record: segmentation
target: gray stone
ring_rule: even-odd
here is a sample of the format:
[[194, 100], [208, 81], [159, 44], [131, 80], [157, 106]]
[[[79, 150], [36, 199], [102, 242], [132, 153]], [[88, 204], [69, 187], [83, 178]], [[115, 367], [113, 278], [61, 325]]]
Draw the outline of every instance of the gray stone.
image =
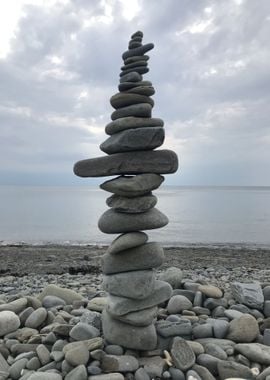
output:
[[122, 347], [118, 345], [112, 344], [111, 345], [107, 345], [104, 350], [107, 354], [114, 355], [123, 355], [124, 353], [124, 351]]
[[264, 299], [265, 301], [270, 300], [270, 285], [267, 286], [266, 285], [263, 289], [263, 291]]
[[269, 346], [270, 346], [270, 329], [265, 329], [263, 335], [263, 344]]
[[223, 296], [223, 292], [218, 287], [211, 285], [202, 285], [200, 284], [198, 288], [198, 290], [202, 292], [206, 297], [217, 298], [221, 298]]
[[119, 76], [121, 77], [119, 78], [121, 78], [127, 74], [131, 72], [136, 72], [142, 75], [148, 72], [149, 72], [149, 68], [145, 66], [138, 66], [128, 69], [126, 69], [121, 72]]
[[231, 308], [229, 309], [233, 310], [240, 311], [238, 312], [250, 314], [251, 310], [251, 309], [246, 306], [242, 304], [235, 304], [229, 307]]
[[231, 284], [231, 289], [234, 299], [240, 303], [242, 303], [247, 306], [253, 308], [261, 309], [263, 308], [264, 298], [261, 286], [259, 283], [245, 283], [235, 282]]
[[224, 298], [218, 298], [220, 299], [214, 298], [207, 298], [204, 303], [204, 307], [209, 308], [207, 309], [212, 310], [219, 306], [221, 306], [227, 308], [228, 304], [228, 301]]
[[107, 303], [107, 297], [94, 297], [89, 301], [87, 305], [87, 309], [94, 311], [102, 312], [101, 311], [103, 310]]
[[111, 315], [115, 316], [115, 317], [127, 314], [128, 313], [141, 310], [155, 306], [165, 301], [170, 297], [172, 290], [171, 286], [165, 282], [156, 280], [154, 290], [146, 299], [136, 300], [109, 295], [108, 300], [107, 309]]
[[35, 329], [39, 327], [45, 322], [47, 315], [47, 311], [44, 307], [40, 307], [32, 312], [29, 316], [25, 322], [25, 326], [31, 328]]
[[217, 319], [213, 324], [213, 330], [214, 336], [215, 338], [224, 339], [227, 334], [229, 327], [229, 322], [225, 321], [226, 320]]
[[220, 359], [208, 354], [200, 354], [197, 358], [197, 363], [202, 366], [207, 368], [211, 373], [214, 376], [218, 374], [217, 365], [220, 360]]
[[152, 106], [148, 103], [138, 103], [140, 104], [136, 104], [120, 108], [114, 111], [111, 115], [111, 120], [115, 120], [119, 118], [123, 118], [131, 116], [136, 117], [151, 118], [152, 110]]
[[130, 271], [135, 270], [141, 270], [146, 269], [155, 268], [159, 266], [163, 263], [164, 257], [164, 252], [162, 247], [158, 243], [150, 242], [137, 247], [125, 250], [120, 252], [116, 255], [106, 254], [102, 256], [101, 263], [103, 273], [108, 274], [118, 273]]
[[241, 343], [234, 346], [235, 350], [236, 351], [247, 357], [250, 361], [259, 363], [267, 365], [270, 365], [270, 347], [268, 346], [263, 345], [259, 343]]
[[44, 288], [42, 292], [39, 296], [39, 300], [41, 300], [42, 301], [44, 297], [49, 295], [58, 297], [62, 299], [66, 302], [67, 305], [72, 305], [74, 301], [81, 300], [83, 299], [83, 296], [76, 292], [70, 289], [60, 287], [56, 285], [52, 284], [51, 284]]
[[158, 188], [164, 180], [163, 176], [156, 174], [147, 173], [134, 176], [121, 176], [105, 182], [100, 185], [100, 188], [107, 191], [123, 197], [139, 197], [149, 193], [151, 191]]
[[56, 373], [50, 372], [36, 372], [32, 374], [31, 374], [28, 380], [62, 380], [62, 375]]
[[3, 311], [12, 311], [17, 314], [18, 314], [27, 307], [27, 299], [25, 298], [20, 298], [5, 304], [0, 304], [0, 312]]
[[[117, 109], [120, 108], [127, 106], [134, 105], [132, 104], [149, 103], [153, 108], [154, 104], [154, 101], [150, 97], [138, 94], [126, 93], [121, 92], [114, 95], [110, 98], [110, 102], [113, 108]], [[145, 62], [142, 63], [146, 64]]]
[[102, 338], [98, 337], [97, 337], [95, 338], [94, 338], [86, 340], [73, 342], [66, 344], [63, 348], [63, 352], [65, 353], [69, 350], [82, 346], [82, 345], [86, 347], [88, 351], [92, 351], [97, 350], [102, 347], [104, 343]]
[[101, 374], [102, 371], [101, 368], [96, 365], [91, 364], [87, 367], [87, 371], [89, 375], [96, 375]]
[[164, 272], [160, 274], [159, 279], [167, 282], [171, 285], [173, 289], [176, 289], [181, 287], [181, 283], [183, 278], [183, 273], [181, 269], [176, 267], [169, 267], [171, 268], [167, 268]]
[[95, 327], [82, 322], [80, 322], [77, 324], [71, 329], [69, 334], [74, 340], [79, 341], [87, 340], [93, 338], [98, 337], [100, 334], [99, 330], [95, 328]]
[[154, 44], [152, 43], [149, 43], [145, 44], [140, 47], [130, 50], [128, 50], [122, 54], [123, 61], [130, 57], [136, 56], [140, 56], [144, 55], [147, 51], [149, 51], [154, 48]]
[[133, 67], [143, 66], [147, 66], [147, 61], [145, 60], [136, 60], [136, 61], [126, 64], [120, 68], [122, 69], [120, 70], [125, 70], [129, 69]]
[[118, 133], [125, 130], [141, 128], [158, 127], [163, 127], [164, 123], [162, 119], [156, 118], [143, 118], [139, 117], [129, 116], [130, 117], [121, 118], [111, 122], [106, 125], [105, 130], [106, 134], [111, 135]]
[[174, 289], [173, 292], [173, 296], [178, 295], [185, 296], [187, 298], [193, 303], [195, 295], [196, 292], [192, 291], [193, 290], [179, 289]]
[[54, 360], [52, 361], [59, 362], [63, 360], [65, 355], [64, 354], [62, 351], [52, 351], [50, 354], [50, 358]]
[[86, 346], [82, 345], [81, 345], [67, 351], [65, 355], [65, 359], [66, 359], [68, 363], [75, 367], [79, 365], [86, 365], [89, 359], [89, 352]]
[[204, 347], [199, 343], [192, 340], [187, 340], [187, 342], [193, 351], [196, 356], [197, 356], [205, 352]]
[[0, 337], [2, 337], [7, 334], [11, 332], [15, 331], [19, 328], [20, 324], [20, 320], [18, 316], [12, 311], [1, 311], [0, 314]]
[[[152, 82], [151, 81], [147, 81], [143, 80], [142, 81], [130, 82], [132, 81], [127, 81], [120, 83], [119, 82], [118, 88], [120, 92], [125, 92], [133, 88], [140, 87], [147, 87], [152, 86]], [[135, 60], [134, 60], [133, 63], [137, 61]]]
[[65, 380], [87, 380], [88, 378], [86, 367], [83, 365], [79, 365], [73, 369], [65, 376]]
[[131, 233], [126, 233], [119, 236], [114, 240], [108, 248], [107, 250], [107, 254], [116, 254], [119, 252], [132, 248], [140, 246], [147, 242], [148, 238], [147, 234], [143, 232], [129, 232]]
[[151, 270], [144, 270], [140, 271], [135, 271], [119, 273], [111, 275], [103, 275], [103, 289], [113, 295], [125, 297], [133, 299], [145, 299], [153, 292], [155, 284], [155, 273]]
[[196, 307], [197, 306], [201, 307], [203, 303], [203, 299], [204, 297], [201, 291], [196, 291], [195, 294], [193, 304]]
[[108, 374], [104, 374], [91, 376], [88, 377], [88, 380], [125, 380], [123, 375], [120, 373], [112, 373]]
[[153, 319], [157, 316], [157, 308], [158, 307], [154, 306], [152, 307], [137, 311], [128, 313], [122, 316], [117, 316], [117, 320], [121, 321], [127, 324], [129, 324], [133, 326], [148, 326], [153, 323]]
[[242, 312], [235, 310], [228, 309], [224, 311], [224, 316], [225, 316], [231, 320], [240, 318], [240, 317], [244, 315]]
[[143, 367], [150, 377], [152, 379], [161, 378], [166, 363], [164, 359], [159, 356], [153, 356], [149, 357], [139, 357], [138, 360], [139, 361], [139, 365]]
[[263, 314], [264, 312], [265, 317], [270, 317], [270, 300], [266, 300], [264, 303]]
[[202, 339], [197, 339], [196, 342], [198, 342], [204, 346], [209, 343], [213, 343], [219, 346], [225, 350], [225, 351], [229, 348], [233, 347], [237, 344], [236, 343], [230, 340], [226, 339], [208, 338], [200, 338]]
[[37, 355], [42, 366], [43, 366], [49, 363], [50, 361], [50, 352], [45, 345], [41, 344], [37, 347], [36, 351]]
[[203, 380], [215, 380], [215, 378], [208, 369], [204, 367], [197, 364], [193, 364], [195, 365], [191, 368], [194, 370], [200, 375]]
[[142, 76], [138, 73], [133, 71], [133, 72], [128, 73], [120, 79], [120, 83], [127, 82], [140, 82], [142, 80]]
[[193, 306], [189, 299], [184, 296], [180, 295], [176, 295], [170, 298], [167, 306], [167, 310], [169, 314], [176, 314], [180, 313], [184, 310], [188, 310], [192, 309]]
[[190, 323], [186, 321], [173, 322], [167, 321], [158, 321], [156, 325], [156, 329], [158, 334], [164, 337], [177, 336], [185, 337], [191, 335], [192, 329], [191, 323]]
[[173, 361], [174, 365], [179, 369], [185, 371], [191, 368], [195, 363], [195, 355], [193, 351], [185, 340], [181, 338], [177, 337], [175, 338], [174, 338], [171, 350], [171, 354]]
[[80, 322], [86, 323], [93, 326], [99, 330], [100, 330], [101, 326], [101, 316], [99, 312], [89, 310], [85, 309], [79, 318], [80, 320]]
[[188, 370], [186, 374], [187, 378], [187, 379], [198, 380], [202, 380], [202, 379], [197, 372], [191, 369], [192, 370]]
[[109, 342], [120, 345], [124, 347], [133, 349], [138, 350], [152, 350], [156, 348], [157, 342], [157, 337], [155, 328], [153, 324], [145, 327], [138, 327], [129, 325], [120, 321], [114, 319], [104, 310], [102, 314], [103, 328], [103, 332], [106, 339]]
[[194, 325], [193, 331], [193, 335], [195, 339], [208, 338], [214, 337], [213, 336], [213, 327], [210, 323], [207, 323], [195, 326]]
[[138, 86], [131, 88], [127, 90], [126, 89], [126, 93], [132, 93], [146, 96], [150, 96], [155, 94], [155, 90], [154, 87], [150, 86]]
[[217, 367], [219, 376], [221, 380], [224, 380], [230, 378], [236, 378], [251, 379], [255, 378], [251, 370], [247, 367], [241, 364], [237, 363], [233, 361], [226, 361], [222, 360], [217, 363]]
[[230, 322], [227, 336], [228, 337], [226, 338], [239, 343], [249, 343], [254, 341], [259, 334], [259, 329], [257, 321], [254, 317], [248, 314], [244, 314], [239, 318], [235, 319]]
[[21, 378], [21, 371], [25, 368], [28, 361], [28, 359], [24, 358], [16, 361], [10, 366], [9, 371], [9, 375], [12, 379], [16, 380]]
[[117, 372], [125, 373], [126, 372], [133, 372], [137, 370], [139, 366], [138, 360], [133, 356], [129, 355], [104, 355], [102, 359], [101, 365], [101, 369], [106, 373]]
[[34, 308], [32, 307], [28, 307], [22, 311], [19, 315], [20, 321], [21, 321], [21, 325], [24, 325], [25, 323], [25, 322], [29, 316], [34, 310]]
[[205, 353], [218, 358], [218, 359], [225, 360], [227, 359], [227, 355], [225, 351], [219, 346], [213, 343], [207, 343], [205, 347]]
[[123, 197], [115, 195], [111, 196], [112, 197], [107, 198], [106, 202], [108, 206], [112, 208], [116, 211], [118, 212], [129, 213], [134, 213], [136, 214], [148, 211], [156, 205], [157, 201], [157, 200], [156, 196], [155, 196], [150, 193], [149, 195], [145, 195], [140, 197], [133, 198]]
[[171, 373], [172, 380], [185, 380], [185, 375], [180, 369], [172, 367], [169, 368], [170, 375]]
[[48, 309], [49, 308], [55, 307], [58, 306], [62, 306], [66, 305], [66, 302], [62, 299], [61, 298], [56, 296], [48, 295], [49, 296], [45, 296], [42, 301], [42, 306]]
[[34, 357], [30, 359], [26, 365], [26, 368], [30, 370], [38, 370], [41, 366], [41, 364], [38, 358], [36, 357]]
[[151, 380], [148, 374], [145, 369], [141, 367], [141, 368], [138, 369], [135, 373], [135, 380]]
[[6, 372], [8, 373], [9, 371], [9, 367], [10, 367], [5, 358], [1, 353], [0, 351], [0, 373], [1, 371]]

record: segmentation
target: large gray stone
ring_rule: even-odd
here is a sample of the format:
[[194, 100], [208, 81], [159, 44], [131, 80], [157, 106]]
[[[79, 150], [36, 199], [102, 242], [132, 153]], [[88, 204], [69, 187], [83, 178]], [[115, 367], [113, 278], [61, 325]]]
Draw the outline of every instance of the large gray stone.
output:
[[111, 135], [112, 135], [121, 131], [131, 129], [141, 128], [158, 127], [163, 127], [164, 123], [162, 119], [156, 118], [141, 118], [132, 116], [128, 116], [130, 117], [121, 118], [111, 122], [110, 123], [106, 125], [105, 130], [106, 134]]
[[128, 73], [120, 79], [120, 83], [127, 82], [138, 82], [142, 81], [142, 76], [138, 73], [134, 71], [129, 73]]
[[143, 232], [137, 231], [139, 232], [131, 232], [120, 235], [114, 240], [108, 248], [107, 251], [108, 254], [115, 254], [124, 250], [125, 250], [139, 246], [140, 246], [147, 242], [148, 238], [147, 234]]
[[116, 109], [135, 104], [144, 103], [149, 103], [153, 108], [154, 104], [154, 103], [153, 99], [152, 99], [147, 96], [137, 94], [133, 94], [120, 92], [112, 96], [110, 100], [112, 107]]
[[131, 116], [138, 117], [150, 118], [152, 113], [152, 106], [148, 103], [140, 103], [138, 104], [132, 105], [120, 108], [114, 111], [111, 115], [111, 120], [115, 120], [119, 118], [123, 118]]
[[222, 360], [217, 363], [217, 367], [219, 376], [221, 380], [225, 380], [229, 378], [253, 379], [254, 377], [253, 373], [252, 373], [251, 369], [239, 363], [237, 363], [233, 361], [228, 361]]
[[120, 345], [124, 347], [139, 350], [152, 350], [156, 348], [157, 342], [157, 337], [155, 328], [153, 324], [143, 327], [132, 326], [112, 318], [109, 313], [104, 310], [102, 314], [103, 330], [104, 335], [106, 340], [111, 343]]
[[18, 314], [27, 307], [27, 299], [23, 297], [24, 298], [19, 298], [11, 302], [5, 304], [1, 304], [0, 307], [0, 312], [3, 311], [12, 311], [17, 314]]
[[146, 212], [138, 214], [120, 213], [112, 209], [105, 211], [100, 218], [98, 222], [98, 226], [101, 231], [105, 233], [112, 234], [137, 231], [144, 230], [148, 230], [155, 229], [163, 227], [169, 223], [168, 218], [156, 208], [153, 208]]
[[235, 351], [236, 351], [247, 357], [250, 361], [259, 363], [267, 365], [270, 365], [270, 347], [262, 344], [256, 343], [239, 343], [234, 346]]
[[128, 69], [123, 70], [120, 74], [120, 78], [127, 74], [128, 73], [132, 72], [136, 72], [142, 75], [148, 72], [149, 72], [149, 68], [145, 66], [138, 66]]
[[176, 295], [172, 297], [171, 298], [168, 303], [167, 308], [169, 314], [176, 314], [180, 313], [184, 310], [188, 310], [192, 309], [193, 306], [191, 302], [187, 297], [180, 295]]
[[195, 363], [192, 367], [193, 370], [196, 371], [203, 380], [215, 380], [215, 378], [208, 369]]
[[122, 54], [123, 61], [130, 57], [135, 56], [140, 56], [144, 55], [147, 51], [149, 51], [154, 48], [154, 44], [152, 43], [149, 43], [145, 44], [140, 47], [134, 49], [128, 50]]
[[62, 375], [56, 373], [50, 372], [35, 372], [29, 376], [28, 380], [62, 380]]
[[173, 289], [179, 289], [181, 288], [181, 284], [183, 277], [183, 273], [181, 269], [176, 267], [169, 267], [163, 272], [159, 275], [159, 279], [167, 282], [171, 285]]
[[88, 339], [94, 338], [99, 336], [100, 334], [99, 330], [93, 326], [87, 324], [87, 323], [80, 322], [74, 326], [70, 331], [70, 334], [69, 332], [70, 337], [77, 341], [90, 340]]
[[132, 299], [119, 297], [111, 295], [108, 296], [107, 311], [108, 309], [109, 313], [115, 317], [127, 314], [128, 313], [145, 309], [150, 307], [155, 306], [167, 300], [171, 296], [172, 290], [171, 286], [165, 282], [156, 280], [154, 289], [152, 293], [146, 298], [140, 300], [136, 300]]
[[134, 176], [120, 176], [111, 180], [106, 181], [100, 185], [101, 189], [115, 194], [120, 196], [127, 197], [137, 197], [142, 196], [150, 192], [150, 191], [158, 188], [164, 180], [163, 176], [156, 174], [148, 173], [141, 174]]
[[112, 208], [116, 211], [119, 212], [128, 213], [132, 213], [136, 214], [148, 211], [149, 210], [155, 206], [157, 202], [157, 197], [149, 193], [149, 195], [145, 195], [140, 197], [131, 198], [114, 195], [113, 195], [106, 200], [107, 205]]
[[74, 166], [74, 173], [81, 177], [97, 177], [126, 174], [125, 175], [146, 173], [167, 174], [176, 172], [178, 168], [178, 160], [177, 156], [173, 151], [167, 150], [159, 150], [155, 151], [141, 151], [118, 153], [112, 155], [100, 157], [78, 161]]
[[154, 318], [157, 316], [158, 307], [154, 306], [152, 307], [137, 311], [128, 313], [122, 316], [117, 316], [117, 318], [116, 319], [130, 325], [135, 326], [148, 326], [153, 323]]
[[25, 322], [25, 326], [34, 329], [39, 327], [43, 324], [47, 317], [47, 311], [45, 308], [41, 307], [33, 311], [26, 320]]
[[131, 93], [143, 95], [148, 96], [154, 95], [155, 94], [155, 90], [154, 87], [150, 86], [137, 86], [132, 88], [131, 88], [127, 90], [126, 89], [126, 93]]
[[120, 83], [118, 86], [119, 91], [126, 91], [132, 88], [139, 87], [145, 87], [152, 86], [152, 82], [148, 81], [139, 81], [134, 82], [130, 81], [127, 81]]
[[182, 320], [174, 322], [172, 322], [165, 320], [167, 321], [159, 321], [156, 323], [156, 327], [158, 334], [166, 338], [168, 337], [175, 336], [186, 337], [191, 335], [192, 329], [191, 323]]
[[122, 152], [134, 151], [147, 150], [152, 150], [162, 145], [164, 141], [165, 136], [164, 127], [150, 127], [146, 128], [129, 129], [119, 132], [111, 136], [100, 145], [101, 150], [108, 154], [112, 154]]
[[101, 263], [102, 269], [105, 274], [109, 274], [118, 273], [135, 270], [141, 270], [159, 267], [163, 263], [164, 257], [164, 252], [162, 247], [158, 243], [153, 242], [147, 243], [134, 248], [129, 249], [120, 252], [116, 255], [107, 254], [103, 255], [101, 259]]
[[121, 70], [128, 70], [134, 67], [143, 66], [147, 66], [147, 61], [145, 60], [136, 60], [136, 61], [126, 64], [121, 67]]
[[19, 328], [20, 324], [20, 320], [18, 316], [12, 311], [1, 311], [0, 314], [0, 337], [2, 337], [7, 334], [11, 332], [15, 331]]
[[194, 352], [185, 340], [179, 337], [175, 337], [173, 341], [172, 347], [171, 350], [171, 354], [175, 367], [181, 370], [185, 371], [192, 367], [195, 363], [195, 359], [196, 359]]
[[234, 319], [230, 322], [229, 327], [228, 333], [226, 337], [226, 338], [239, 343], [249, 343], [254, 341], [259, 334], [259, 328], [257, 320], [252, 316], [248, 314], [243, 314], [240, 318]]
[[153, 270], [142, 270], [140, 271], [136, 271], [126, 272], [103, 276], [103, 289], [111, 294], [118, 296], [125, 297], [133, 299], [142, 299], [146, 298], [153, 292], [155, 283], [155, 275]]
[[235, 282], [231, 283], [231, 289], [234, 299], [240, 303], [242, 303], [247, 306], [253, 308], [262, 309], [263, 307], [264, 298], [261, 286], [259, 283], [246, 283]]
[[42, 292], [39, 296], [38, 298], [42, 301], [45, 297], [49, 295], [58, 297], [64, 300], [68, 305], [72, 305], [73, 302], [78, 300], [82, 300], [83, 296], [76, 292], [70, 289], [64, 288], [58, 286], [53, 284], [49, 284]]
[[86, 367], [83, 365], [79, 365], [73, 369], [65, 376], [65, 380], [86, 380], [88, 379]]
[[139, 366], [138, 360], [133, 356], [129, 355], [104, 355], [102, 359], [101, 365], [101, 369], [106, 373], [117, 372], [125, 373], [126, 372], [133, 372], [137, 370]]

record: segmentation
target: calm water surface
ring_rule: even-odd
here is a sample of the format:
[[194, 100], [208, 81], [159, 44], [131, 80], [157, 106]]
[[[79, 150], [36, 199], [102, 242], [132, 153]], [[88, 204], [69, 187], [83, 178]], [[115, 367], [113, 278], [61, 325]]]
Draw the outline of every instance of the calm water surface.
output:
[[[157, 207], [169, 217], [170, 221], [169, 226], [148, 233], [154, 239], [168, 245], [203, 244], [246, 244], [270, 246], [270, 187], [164, 187], [155, 192], [159, 199]], [[97, 227], [97, 222], [100, 216], [107, 208], [105, 201], [110, 194], [96, 188], [86, 187], [22, 187], [0, 186], [0, 240], [2, 244], [23, 242], [35, 244], [42, 243], [68, 243], [72, 244], [81, 243], [97, 244], [110, 242], [115, 236], [101, 233]]]

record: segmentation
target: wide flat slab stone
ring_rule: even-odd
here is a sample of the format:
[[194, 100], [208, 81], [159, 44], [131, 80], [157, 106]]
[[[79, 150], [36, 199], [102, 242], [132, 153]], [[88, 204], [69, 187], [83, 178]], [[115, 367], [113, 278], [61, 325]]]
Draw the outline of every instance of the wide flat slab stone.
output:
[[145, 44], [140, 47], [134, 49], [128, 50], [122, 54], [123, 61], [130, 57], [135, 56], [141, 56], [145, 54], [147, 52], [153, 49], [154, 48], [154, 44], [152, 43], [149, 43]]
[[112, 197], [107, 198], [106, 202], [108, 206], [112, 208], [116, 211], [118, 212], [129, 213], [136, 213], [134, 214], [145, 212], [149, 210], [155, 206], [157, 202], [157, 197], [149, 193], [149, 195], [146, 195], [138, 197], [132, 198], [128, 197], [124, 197], [116, 195], [110, 196]]
[[150, 97], [138, 94], [130, 93], [125, 93], [121, 92], [114, 95], [110, 98], [110, 102], [112, 106], [112, 107], [116, 109], [135, 104], [144, 103], [149, 103], [153, 108], [154, 104], [154, 101]]
[[122, 70], [126, 70], [134, 67], [141, 66], [147, 66], [147, 61], [145, 60], [137, 60], [133, 62], [131, 62], [122, 66], [121, 69]]
[[103, 213], [98, 222], [98, 226], [101, 231], [105, 233], [113, 234], [138, 231], [155, 229], [163, 227], [168, 224], [169, 221], [167, 217], [156, 208], [153, 208], [148, 211], [144, 213], [139, 214], [135, 214], [121, 213], [117, 212], [113, 209], [108, 210]]
[[246, 283], [235, 282], [231, 283], [231, 288], [232, 294], [236, 301], [249, 307], [254, 308], [261, 309], [263, 308], [264, 298], [261, 285], [257, 282], [251, 283]]
[[111, 244], [108, 248], [106, 253], [111, 254], [116, 254], [119, 252], [142, 245], [147, 242], [148, 238], [147, 234], [143, 232], [137, 231], [139, 232], [132, 232], [123, 234], [117, 237]]
[[161, 185], [164, 180], [163, 176], [156, 174], [148, 173], [141, 174], [134, 176], [121, 176], [105, 182], [100, 185], [100, 188], [104, 190], [115, 194], [120, 196], [127, 197], [137, 197], [142, 196], [148, 193], [157, 188]]
[[132, 93], [141, 95], [150, 96], [154, 95], [155, 94], [155, 90], [154, 87], [150, 86], [138, 86], [131, 88], [125, 91], [125, 93]]
[[[133, 312], [131, 312], [121, 316], [117, 316], [116, 319], [130, 325], [135, 326], [148, 326], [153, 323], [153, 322], [156, 317], [158, 312], [158, 308], [155, 306], [141, 310]], [[111, 315], [111, 317], [115, 319], [115, 317]]]
[[114, 319], [104, 310], [102, 314], [102, 318], [103, 332], [106, 340], [113, 344], [117, 344], [124, 347], [137, 350], [152, 350], [156, 348], [157, 342], [157, 336], [155, 328], [153, 324], [145, 327], [139, 327], [130, 325]]
[[148, 61], [150, 57], [147, 55], [139, 55], [135, 56], [129, 57], [124, 60], [124, 64], [128, 64], [134, 62], [140, 61], [143, 60]]
[[145, 118], [130, 116], [118, 119], [111, 122], [106, 125], [105, 130], [106, 134], [111, 135], [112, 135], [121, 131], [130, 129], [152, 127], [162, 127], [164, 124], [163, 120], [159, 118]]
[[259, 343], [239, 343], [234, 346], [234, 349], [238, 352], [247, 357], [250, 361], [255, 362], [270, 366], [270, 347]]
[[142, 75], [148, 72], [149, 72], [149, 68], [147, 67], [139, 66], [135, 66], [137, 67], [132, 67], [134, 68], [124, 70], [120, 73], [120, 77], [123, 77], [127, 73], [132, 72], [136, 72]]
[[142, 151], [118, 153], [108, 156], [100, 157], [78, 161], [74, 166], [74, 173], [81, 177], [95, 177], [116, 175], [127, 174], [125, 175], [134, 174], [150, 173], [163, 174], [167, 174], [176, 172], [178, 168], [178, 159], [176, 154], [170, 150], [159, 150], [155, 151]]
[[137, 82], [127, 81], [119, 84], [118, 87], [119, 91], [125, 91], [131, 88], [137, 87], [140, 86], [152, 86], [152, 82], [148, 81], [141, 81]]
[[150, 242], [152, 243], [147, 243], [134, 248], [129, 249], [120, 252], [115, 255], [110, 254], [106, 253], [101, 258], [101, 265], [103, 273], [108, 274], [118, 273], [136, 270], [141, 270], [155, 268], [159, 267], [163, 263], [164, 259], [164, 253], [163, 249], [159, 244], [155, 242]]
[[121, 152], [125, 152], [143, 150], [152, 150], [159, 147], [163, 144], [165, 136], [165, 132], [163, 127], [150, 127], [146, 128], [129, 129], [122, 131], [112, 135], [107, 139], [100, 145], [100, 149], [104, 152], [108, 154], [112, 154]]
[[138, 103], [140, 104], [135, 104], [117, 109], [111, 115], [111, 119], [114, 120], [119, 119], [117, 118], [122, 118], [130, 116], [139, 117], [149, 117], [150, 119], [152, 112], [152, 107], [153, 106], [148, 103]]

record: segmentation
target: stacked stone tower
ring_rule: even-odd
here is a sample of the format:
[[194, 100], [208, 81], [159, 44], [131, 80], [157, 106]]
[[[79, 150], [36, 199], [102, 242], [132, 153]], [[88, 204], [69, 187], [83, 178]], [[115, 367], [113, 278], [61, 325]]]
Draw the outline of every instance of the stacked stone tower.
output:
[[151, 97], [155, 92], [151, 82], [143, 80], [142, 75], [149, 71], [147, 64], [150, 57], [144, 54], [155, 46], [151, 43], [142, 45], [143, 32], [138, 31], [132, 35], [127, 51], [123, 53], [124, 66], [121, 67], [119, 92], [111, 97], [110, 102], [115, 111], [111, 115], [112, 121], [106, 126], [105, 131], [110, 137], [101, 144], [100, 149], [108, 155], [77, 162], [74, 167], [75, 174], [82, 177], [119, 176], [100, 184], [102, 189], [113, 194], [106, 200], [109, 208], [101, 217], [98, 224], [101, 231], [110, 234], [120, 234], [111, 244], [102, 259], [102, 267], [104, 275], [103, 285], [108, 294], [108, 304], [102, 315], [104, 337], [108, 342], [139, 350], [151, 350], [157, 346], [157, 336], [154, 324], [158, 305], [170, 298], [172, 290], [169, 284], [155, 279], [155, 269], [161, 265], [164, 259], [163, 248], [157, 243], [148, 241], [148, 235], [142, 231], [164, 227], [168, 222], [168, 218], [156, 208], [157, 198], [151, 192], [159, 187], [164, 180], [163, 174], [174, 173], [178, 167], [177, 155], [171, 150], [154, 150], [163, 144], [164, 135], [163, 120], [151, 117], [154, 102]]

